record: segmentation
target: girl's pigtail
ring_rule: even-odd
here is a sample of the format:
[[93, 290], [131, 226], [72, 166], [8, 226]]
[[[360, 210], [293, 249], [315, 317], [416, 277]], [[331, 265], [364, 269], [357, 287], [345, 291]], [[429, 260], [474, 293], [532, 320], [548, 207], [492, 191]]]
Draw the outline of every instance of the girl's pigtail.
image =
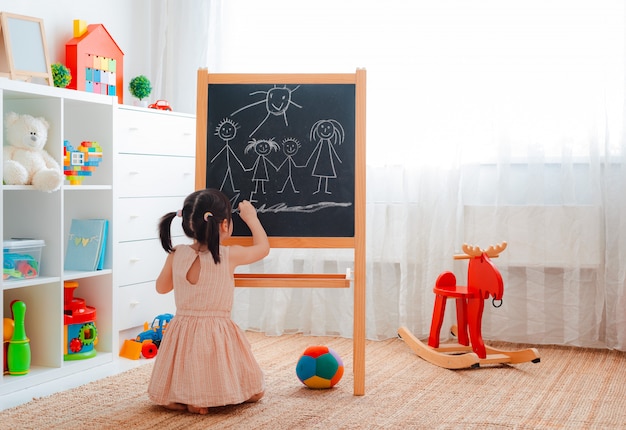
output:
[[160, 241], [163, 248], [167, 253], [173, 252], [173, 249], [171, 241], [171, 223], [174, 218], [178, 215], [178, 212], [170, 212], [161, 217], [158, 226]]
[[220, 240], [219, 223], [217, 218], [213, 216], [212, 212], [205, 212], [203, 217], [206, 223], [206, 241], [208, 250], [210, 251], [214, 260], [216, 264], [220, 263], [220, 254], [219, 252]]

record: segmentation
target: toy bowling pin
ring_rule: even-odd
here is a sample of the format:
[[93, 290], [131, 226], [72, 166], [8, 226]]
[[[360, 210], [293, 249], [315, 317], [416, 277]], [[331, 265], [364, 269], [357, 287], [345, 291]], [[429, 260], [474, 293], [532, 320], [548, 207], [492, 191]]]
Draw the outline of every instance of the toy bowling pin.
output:
[[26, 335], [25, 326], [25, 318], [26, 306], [23, 301], [16, 300], [11, 303], [11, 307], [14, 321], [14, 326], [13, 335], [9, 343], [7, 353], [8, 370], [10, 375], [24, 375], [28, 373], [30, 368], [31, 358], [30, 342]]

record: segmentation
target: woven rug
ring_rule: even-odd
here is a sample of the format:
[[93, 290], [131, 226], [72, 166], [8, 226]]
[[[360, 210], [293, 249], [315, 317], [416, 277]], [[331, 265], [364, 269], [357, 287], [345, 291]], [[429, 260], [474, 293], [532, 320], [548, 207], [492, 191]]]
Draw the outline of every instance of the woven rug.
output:
[[[299, 429], [613, 429], [626, 428], [626, 353], [616, 351], [540, 346], [541, 362], [452, 371], [437, 367], [416, 356], [402, 340], [366, 341], [366, 396], [353, 396], [352, 343], [350, 339], [293, 335], [273, 337], [247, 332], [255, 353], [266, 374], [267, 393], [259, 403], [216, 408], [204, 416], [166, 410], [151, 404], [146, 394], [152, 363], [126, 372], [0, 412], [0, 428], [5, 429], [66, 429], [75, 428], [108, 429]], [[346, 373], [337, 386], [328, 390], [311, 390], [302, 385], [295, 375], [297, 358], [308, 345], [327, 344], [341, 355], [346, 365]], [[505, 349], [516, 349], [521, 346], [500, 343], [492, 345]]]

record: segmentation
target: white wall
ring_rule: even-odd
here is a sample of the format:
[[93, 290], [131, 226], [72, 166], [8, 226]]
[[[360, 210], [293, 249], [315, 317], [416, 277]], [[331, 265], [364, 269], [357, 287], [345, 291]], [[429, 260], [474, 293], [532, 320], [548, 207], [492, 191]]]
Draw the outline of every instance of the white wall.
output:
[[[59, 62], [65, 64], [65, 45], [73, 36], [73, 19], [81, 19], [90, 24], [103, 24], [124, 53], [124, 104], [132, 104], [132, 98], [128, 91], [128, 83], [132, 77], [143, 74], [152, 79], [149, 68], [150, 58], [149, 16], [153, 2], [149, 0], [109, 0], [105, 2], [93, 0], [58, 0], [54, 1], [44, 0], [0, 0], [0, 11], [14, 13], [43, 19], [46, 38], [51, 63]], [[153, 95], [155, 99], [159, 96]]]

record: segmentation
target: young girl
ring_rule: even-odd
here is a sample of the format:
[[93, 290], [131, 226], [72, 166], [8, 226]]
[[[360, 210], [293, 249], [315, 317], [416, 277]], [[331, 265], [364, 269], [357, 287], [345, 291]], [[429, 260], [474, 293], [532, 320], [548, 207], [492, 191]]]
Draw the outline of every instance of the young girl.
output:
[[[161, 218], [159, 225], [161, 243], [168, 255], [163, 268], [156, 281], [156, 291], [164, 295], [173, 289], [177, 310], [164, 335], [154, 366], [148, 390], [151, 401], [170, 409], [184, 410], [205, 415], [210, 407], [259, 401], [264, 395], [264, 379], [262, 371], [252, 353], [250, 345], [244, 333], [230, 317], [234, 294], [234, 269], [238, 266], [252, 263], [265, 257], [269, 252], [269, 242], [265, 231], [258, 219], [255, 208], [246, 200], [239, 204], [239, 214], [252, 233], [253, 244], [249, 246], [222, 246], [221, 241], [231, 236], [233, 230], [231, 205], [229, 200], [220, 190], [207, 189], [191, 193], [185, 200], [182, 211], [168, 213]], [[193, 244], [172, 247], [170, 230], [171, 222], [177, 215], [182, 217], [182, 226], [186, 235], [193, 240]]]

